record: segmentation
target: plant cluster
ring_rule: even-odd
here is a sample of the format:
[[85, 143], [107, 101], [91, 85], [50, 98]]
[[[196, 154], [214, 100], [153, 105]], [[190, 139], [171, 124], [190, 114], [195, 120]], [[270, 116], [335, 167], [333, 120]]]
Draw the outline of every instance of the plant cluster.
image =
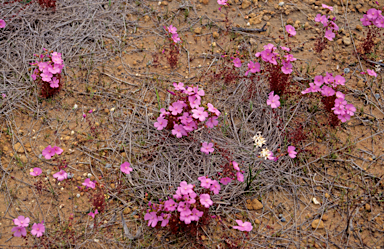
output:
[[[166, 31], [168, 35], [169, 45], [169, 47], [167, 59], [169, 64], [172, 69], [176, 68], [180, 52], [180, 48], [179, 48], [181, 41], [181, 40], [177, 32], [177, 28], [171, 25], [167, 27], [165, 26], [163, 27]], [[163, 50], [163, 54], [165, 51], [166, 50]]]
[[[326, 76], [318, 75], [314, 77], [314, 83], [309, 83], [310, 87], [301, 92], [303, 94], [320, 92], [322, 96], [322, 102], [324, 105], [326, 110], [331, 113], [333, 112], [341, 122], [345, 122], [350, 119], [351, 116], [353, 116], [356, 109], [352, 104], [347, 104], [347, 101], [345, 99], [345, 95], [339, 91], [337, 91], [337, 87], [345, 85], [345, 78], [340, 75], [333, 76], [332, 73], [327, 72]], [[332, 120], [334, 126], [337, 125], [336, 120]]]
[[[327, 40], [333, 41], [333, 37], [334, 39], [337, 33], [338, 32], [333, 32], [339, 30], [339, 28], [334, 21], [337, 19], [333, 16], [332, 20], [330, 16], [327, 17], [326, 15], [317, 14], [317, 15], [314, 20], [316, 20], [314, 21], [320, 23], [324, 26], [323, 27], [320, 32], [321, 32], [321, 36], [320, 34], [316, 39], [314, 48], [315, 52], [320, 53], [327, 47]], [[326, 11], [333, 11], [333, 7], [322, 4], [323, 9], [324, 8], [328, 10]], [[325, 38], [327, 39], [326, 41]]]
[[[33, 66], [37, 66], [39, 68], [35, 68], [31, 77], [34, 81], [36, 81], [40, 88], [40, 93], [43, 98], [47, 98], [51, 97], [60, 91], [62, 86], [61, 77], [61, 71], [64, 66], [63, 61], [61, 57], [61, 53], [51, 51], [50, 54], [47, 49], [44, 48], [44, 53], [40, 55], [34, 54], [34, 56], [40, 60], [30, 64]], [[45, 57], [47, 60], [43, 61]]]
[[218, 124], [217, 120], [220, 113], [210, 102], [207, 106], [202, 106], [201, 99], [205, 94], [204, 90], [198, 88], [198, 86], [194, 86], [184, 87], [184, 85], [181, 81], [180, 83], [173, 83], [175, 91], [168, 91], [175, 97], [175, 101], [169, 106], [168, 111], [163, 108], [161, 109], [161, 113], [154, 125], [159, 130], [167, 129], [172, 131], [172, 134], [179, 138], [183, 136], [187, 136], [189, 132], [192, 132], [205, 124], [208, 128], [212, 128]]
[[374, 47], [376, 38], [380, 37], [380, 31], [379, 33], [380, 28], [384, 28], [384, 16], [382, 15], [382, 11], [374, 8], [370, 8], [367, 12], [360, 20], [361, 21], [363, 26], [368, 26], [368, 29], [366, 37], [360, 46], [360, 53], [364, 54], [368, 54], [371, 53], [373, 47]]

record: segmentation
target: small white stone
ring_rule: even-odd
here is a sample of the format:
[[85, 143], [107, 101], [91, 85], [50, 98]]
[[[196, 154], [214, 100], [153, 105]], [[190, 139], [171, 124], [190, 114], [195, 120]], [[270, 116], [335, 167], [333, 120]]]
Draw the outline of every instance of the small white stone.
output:
[[89, 178], [93, 175], [90, 173], [87, 174], [88, 178]]
[[161, 5], [161, 1], [159, 1], [158, 3], [159, 7]]
[[249, 22], [245, 25], [250, 26], [250, 22]]
[[73, 108], [73, 109], [77, 109], [78, 107], [78, 105], [76, 103]]
[[72, 130], [70, 134], [73, 135], [74, 135], [75, 132]]
[[284, 6], [285, 3], [284, 2], [280, 2], [279, 5], [280, 7]]
[[312, 200], [315, 205], [320, 205], [320, 202], [314, 197]]
[[80, 196], [80, 194], [77, 194], [76, 197], [79, 198]]
[[110, 110], [112, 113], [115, 109], [116, 108], [111, 108]]

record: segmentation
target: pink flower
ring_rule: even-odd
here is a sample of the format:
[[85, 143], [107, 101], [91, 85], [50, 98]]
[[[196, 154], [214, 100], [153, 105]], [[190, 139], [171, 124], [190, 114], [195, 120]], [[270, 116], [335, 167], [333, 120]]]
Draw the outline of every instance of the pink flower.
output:
[[367, 26], [371, 25], [371, 21], [370, 23], [368, 16], [367, 18], [367, 15], [363, 15], [363, 16], [364, 17], [359, 20], [361, 21], [363, 26]]
[[54, 63], [55, 64], [62, 65], [62, 61], [63, 62], [61, 58], [61, 53], [54, 52], [51, 54], [52, 60]]
[[293, 146], [288, 146], [287, 152], [288, 152], [289, 157], [294, 158], [296, 157], [297, 152], [294, 150], [297, 149]]
[[190, 209], [188, 209], [185, 211], [180, 213], [180, 220], [185, 222], [185, 224], [189, 224], [192, 223], [190, 222], [194, 220], [194, 215], [193, 217], [192, 213]]
[[95, 218], [95, 215], [99, 213], [97, 209], [96, 209], [94, 213], [92, 212], [91, 211], [88, 215], [92, 217], [93, 218]]
[[18, 227], [28, 227], [29, 225], [30, 219], [27, 217], [21, 216], [17, 216], [19, 217], [13, 220], [14, 224]]
[[384, 28], [384, 17], [380, 15], [374, 22], [375, 25], [379, 28]]
[[206, 124], [208, 128], [213, 128], [213, 127], [218, 125], [217, 117], [211, 117], [207, 120]]
[[379, 16], [378, 11], [377, 9], [373, 8], [372, 8], [368, 10], [367, 13], [367, 18], [371, 21], [377, 20], [375, 19]]
[[158, 217], [160, 222], [161, 221], [162, 221], [161, 226], [164, 227], [169, 223], [170, 215], [171, 214], [166, 214], [162, 213], [161, 216]]
[[285, 51], [289, 52], [290, 50], [290, 48], [282, 46], [280, 48]]
[[56, 64], [55, 63], [52, 67], [51, 64], [48, 68], [48, 71], [53, 74], [57, 74], [61, 73], [62, 65]]
[[373, 70], [367, 69], [368, 76], [369, 75], [375, 77], [377, 77], [377, 75], [375, 71]]
[[292, 64], [289, 62], [283, 62], [282, 65], [281, 69], [284, 74], [288, 74], [292, 73], [293, 69], [292, 71]]
[[268, 62], [270, 61], [273, 56], [273, 54], [271, 50], [269, 49], [265, 49], [265, 50], [261, 52], [261, 57], [263, 61]]
[[32, 169], [30, 173], [30, 175], [35, 176], [39, 176], [42, 172], [41, 168], [36, 167]]
[[238, 181], [243, 182], [244, 182], [244, 177], [242, 173], [238, 171], [236, 174], [237, 178]]
[[181, 101], [176, 101], [178, 102], [174, 102], [169, 108], [169, 109], [172, 113], [172, 115], [176, 115], [182, 112], [183, 110], [183, 105]]
[[46, 62], [38, 62], [38, 67], [40, 71], [44, 73], [47, 72], [48, 72], [48, 70], [49, 64]]
[[55, 77], [53, 77], [50, 83], [50, 87], [53, 88], [58, 88], [59, 86], [59, 79], [58, 79]]
[[180, 41], [181, 39], [180, 38], [177, 33], [176, 33], [172, 35], [172, 38], [175, 43], [181, 42]]
[[268, 159], [270, 160], [277, 161], [277, 158], [272, 155], [274, 155], [272, 151], [269, 151]]
[[149, 222], [148, 221], [148, 226], [156, 227], [154, 226], [156, 226], [158, 221], [159, 221], [159, 217], [157, 216], [156, 212], [149, 212], [151, 213], [146, 213], [144, 217], [144, 220], [148, 220]]
[[264, 49], [267, 50], [265, 49], [270, 49], [272, 51], [276, 49], [276, 47], [271, 43], [268, 44], [263, 46]]
[[325, 5], [326, 4], [322, 4], [322, 7], [326, 9], [330, 9], [328, 10], [333, 11], [333, 7]]
[[94, 189], [95, 187], [95, 183], [88, 178], [87, 179], [86, 178], [82, 184], [83, 185], [89, 188], [90, 188]]
[[327, 30], [325, 33], [324, 37], [331, 41], [333, 41], [333, 39], [335, 36], [335, 34], [331, 31], [333, 30]]
[[334, 83], [337, 85], [345, 85], [345, 80], [346, 82], [345, 78], [340, 75], [336, 75], [334, 78]]
[[42, 152], [42, 155], [47, 159], [51, 159], [51, 157], [55, 155], [55, 152], [51, 146], [52, 145], [48, 145]]
[[168, 32], [173, 33], [171, 34], [176, 34], [177, 32], [177, 28], [171, 25], [168, 27]]
[[204, 110], [204, 107], [199, 107], [197, 108], [192, 110], [193, 114], [193, 118], [198, 119], [202, 122], [203, 120], [204, 122], [207, 117], [208, 117], [208, 113]]
[[292, 54], [288, 54], [284, 56], [286, 58], [286, 62], [292, 62], [297, 60], [298, 59], [294, 58]]
[[214, 202], [210, 199], [210, 195], [208, 194], [201, 194], [200, 197], [200, 203], [207, 208], [209, 208], [213, 203]]
[[176, 210], [177, 204], [173, 199], [171, 199], [166, 201], [165, 201], [164, 205], [164, 209], [165, 211], [169, 211], [171, 212], [175, 210]]
[[156, 130], [161, 130], [165, 128], [167, 126], [168, 122], [167, 120], [160, 116], [157, 118], [157, 122], [154, 123], [154, 126], [158, 129]]
[[45, 231], [45, 227], [43, 223], [37, 223], [39, 224], [34, 223], [32, 227], [31, 234], [37, 237], [41, 237]]
[[267, 105], [270, 105], [272, 109], [273, 108], [276, 108], [280, 106], [280, 102], [279, 101], [280, 97], [278, 95], [274, 95], [274, 91], [272, 91], [269, 95], [269, 99], [267, 101]]
[[214, 194], [218, 194], [221, 189], [220, 184], [215, 180], [214, 179], [211, 183], [210, 190], [214, 192]]
[[201, 97], [205, 95], [205, 94], [204, 90], [200, 89], [200, 91], [197, 85], [196, 87], [193, 87], [191, 91], [193, 93]]
[[188, 213], [188, 212], [190, 205], [188, 202], [185, 202], [181, 201], [181, 203], [180, 201], [177, 209], [181, 214], [184, 213]]
[[210, 188], [212, 181], [210, 178], [206, 178], [205, 176], [202, 176], [197, 179], [201, 182], [201, 187], [206, 188], [206, 189]]
[[321, 90], [321, 94], [324, 96], [333, 96], [335, 93], [335, 91], [331, 88], [327, 86], [323, 86], [323, 88]]
[[202, 152], [208, 155], [208, 154], [213, 152], [214, 151], [213, 144], [214, 143], [210, 143], [208, 144], [207, 142], [203, 142], [201, 149]]
[[62, 154], [63, 150], [59, 147], [57, 146], [55, 146], [51, 149], [53, 150], [55, 154], [59, 155]]
[[322, 76], [320, 75], [318, 75], [314, 77], [314, 84], [320, 87], [323, 83], [324, 81]]
[[185, 90], [184, 85], [184, 83], [180, 82], [178, 83], [174, 82], [173, 85], [176, 91], [177, 90]]
[[182, 125], [175, 124], [174, 127], [173, 131], [172, 129], [172, 134], [176, 136], [177, 138], [181, 138], [182, 136], [186, 136], [188, 135], [186, 131], [183, 127]]
[[221, 114], [219, 110], [218, 112], [218, 108], [217, 110], [211, 103], [208, 103], [208, 111], [212, 113], [214, 113], [218, 116]]
[[240, 59], [239, 58], [235, 58], [233, 61], [235, 67], [239, 67], [237, 68], [241, 67], [242, 64]]
[[290, 36], [295, 36], [296, 34], [295, 28], [294, 27], [290, 25], [287, 25], [285, 26], [286, 30]]
[[233, 161], [232, 163], [235, 170], [240, 171], [240, 169], [237, 162]]
[[39, 75], [41, 76], [43, 81], [50, 82], [53, 75], [49, 72], [47, 72], [49, 71], [45, 72]]
[[25, 227], [13, 227], [11, 231], [14, 232], [13, 236], [18, 237], [24, 236], [25, 237], [27, 233], [26, 234], [26, 230]]
[[217, 0], [217, 3], [220, 5], [227, 5], [227, 0]]
[[346, 114], [342, 115], [338, 115], [338, 117], [341, 121], [342, 122], [344, 123], [345, 122], [349, 120], [350, 120], [350, 115]]
[[346, 113], [347, 115], [352, 116], [354, 115], [354, 112], [356, 112], [356, 108], [352, 105], [354, 104], [347, 104], [345, 107]]
[[195, 208], [193, 208], [192, 213], [193, 217], [194, 215], [194, 220], [196, 221], [200, 220], [198, 219], [203, 216], [204, 212], [202, 211], [200, 211]]
[[329, 25], [330, 29], [333, 30], [338, 31], [339, 29], [338, 25], [332, 21], [331, 21]]
[[188, 100], [190, 103], [191, 108], [198, 108], [200, 106], [201, 102], [201, 97], [198, 95], [191, 95], [193, 96], [189, 96], [188, 99]]
[[324, 79], [324, 83], [329, 84], [333, 82], [334, 82], [334, 76], [333, 78], [332, 73], [329, 73], [327, 72], [325, 77], [322, 79]]
[[345, 97], [345, 95], [339, 91], [336, 92], [336, 97], [340, 99], [344, 99]]
[[125, 163], [121, 164], [120, 169], [122, 172], [126, 174], [131, 174], [129, 173], [133, 170], [130, 166], [130, 163], [128, 162], [123, 162]]
[[31, 77], [35, 82], [37, 75], [36, 74], [32, 74]]
[[248, 69], [250, 70], [246, 71], [245, 76], [247, 76], [249, 72], [253, 73], [260, 72], [260, 66], [259, 62], [255, 62], [255, 63], [252, 61], [251, 60], [248, 64]]
[[68, 174], [63, 170], [60, 170], [60, 171], [54, 174], [53, 175], [54, 178], [57, 178], [58, 181], [64, 181], [62, 180], [67, 179]]
[[6, 24], [6, 22], [2, 19], [0, 19], [0, 28], [5, 28]]
[[233, 228], [241, 231], [245, 231], [250, 232], [253, 228], [250, 222], [244, 222], [240, 220], [236, 220], [236, 221], [238, 225], [239, 226], [233, 226]]
[[222, 184], [225, 185], [229, 184], [232, 180], [231, 178], [227, 177], [223, 178], [220, 180], [221, 185]]
[[187, 182], [186, 181], [182, 181], [180, 184], [180, 188], [181, 194], [185, 195], [193, 192], [193, 187], [195, 187], [191, 184], [187, 184]]
[[168, 112], [164, 109], [166, 108], [161, 108], [160, 111], [160, 117], [163, 117], [170, 114], [170, 112]]

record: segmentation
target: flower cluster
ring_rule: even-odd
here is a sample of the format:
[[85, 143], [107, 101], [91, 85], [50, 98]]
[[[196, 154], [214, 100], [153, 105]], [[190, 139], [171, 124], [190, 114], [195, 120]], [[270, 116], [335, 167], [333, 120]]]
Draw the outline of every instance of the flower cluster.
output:
[[162, 130], [165, 128], [172, 130], [172, 134], [179, 138], [183, 136], [187, 136], [189, 132], [191, 132], [197, 129], [199, 125], [205, 123], [208, 128], [212, 128], [218, 125], [218, 117], [220, 113], [210, 102], [206, 107], [201, 104], [201, 97], [205, 95], [204, 91], [200, 89], [196, 86], [184, 87], [184, 83], [173, 83], [176, 92], [169, 91], [171, 94], [177, 97], [177, 101], [173, 102], [169, 107], [167, 112], [164, 108], [160, 109], [161, 113], [154, 125], [158, 130]]
[[[254, 55], [257, 57], [261, 57], [261, 59], [265, 62], [275, 65], [277, 65], [281, 66], [281, 71], [285, 74], [291, 74], [293, 70], [293, 67], [291, 63], [297, 59], [292, 56], [294, 55], [287, 53], [291, 50], [287, 47], [280, 47], [281, 50], [284, 51], [284, 56], [281, 56], [278, 52], [277, 47], [276, 47], [271, 43], [264, 46], [264, 50], [262, 52], [258, 52]], [[290, 35], [296, 34], [291, 31]], [[291, 25], [286, 25], [289, 26]]]
[[334, 107], [332, 109], [334, 112], [343, 123], [350, 119], [351, 116], [353, 116], [356, 109], [352, 104], [347, 104], [344, 94], [338, 91], [337, 92], [333, 89], [340, 85], [345, 85], [345, 78], [340, 75], [333, 76], [332, 73], [327, 72], [325, 77], [318, 75], [314, 77], [314, 83], [309, 83], [310, 87], [301, 92], [303, 94], [320, 92], [324, 97], [333, 97], [336, 93], [336, 98], [334, 103]]
[[[63, 66], [63, 61], [61, 57], [61, 53], [53, 52], [50, 55], [46, 49], [43, 49], [47, 52], [45, 54], [37, 55], [38, 54], [33, 55], [41, 59], [39, 60], [41, 61], [36, 61], [35, 63], [31, 63], [31, 65], [39, 67], [34, 70], [32, 75], [31, 76], [33, 80], [35, 80], [40, 77], [42, 81], [47, 82], [48, 82], [51, 88], [59, 88], [60, 78], [61, 71], [64, 65]], [[44, 58], [48, 58], [48, 61], [43, 61]]]
[[384, 28], [384, 17], [381, 10], [378, 10], [374, 8], [372, 8], [367, 11], [367, 12], [360, 20], [362, 23], [362, 25], [367, 26], [373, 25], [379, 28]]
[[[160, 220], [161, 222], [161, 226], [164, 227], [168, 224], [171, 216], [171, 213], [177, 211], [180, 219], [182, 222], [183, 220], [185, 224], [189, 224], [193, 221], [198, 221], [202, 217], [204, 212], [200, 211], [203, 207], [208, 208], [214, 203], [210, 198], [210, 195], [206, 193], [198, 195], [194, 190], [195, 186], [184, 181], [182, 181], [177, 189], [176, 193], [173, 197], [158, 205], [149, 203], [150, 207], [144, 217], [145, 220], [148, 220], [148, 226], [155, 227]], [[219, 191], [221, 186], [218, 186]]]
[[179, 37], [177, 32], [177, 28], [171, 25], [167, 27], [165, 26], [164, 25], [164, 29], [168, 32], [172, 39], [175, 43], [179, 43], [181, 41], [180, 37]]
[[[278, 160], [279, 156], [274, 157], [274, 156], [273, 152], [268, 150], [268, 148], [264, 148], [259, 152], [260, 156], [258, 157], [264, 157], [265, 160], [272, 160], [276, 162]], [[253, 138], [255, 144], [253, 144], [257, 147], [261, 148], [266, 142], [265, 138], [262, 137], [261, 132], [257, 132], [257, 133]], [[295, 150], [296, 148], [293, 146], [288, 146], [287, 153], [289, 157], [294, 158], [296, 157], [297, 153]]]
[[[314, 20], [316, 21], [314, 22], [318, 22], [322, 23], [325, 30], [324, 37], [331, 41], [333, 41], [333, 38], [335, 38], [335, 33], [332, 31], [338, 31], [339, 29], [339, 28], [334, 21], [335, 21], [335, 18], [331, 19], [330, 20], [330, 16], [327, 17], [326, 15], [317, 14], [317, 15]], [[327, 7], [329, 7], [328, 5]], [[332, 8], [331, 6], [330, 8]]]
[[[26, 233], [26, 229], [29, 225], [30, 220], [28, 217], [20, 216], [19, 217], [13, 220], [15, 227], [13, 227], [11, 231], [14, 232], [14, 236], [17, 237], [26, 236], [27, 232]], [[41, 237], [45, 231], [44, 221], [41, 222], [43, 223], [37, 223], [39, 224], [34, 223], [32, 227], [31, 233], [32, 235], [37, 237]]]

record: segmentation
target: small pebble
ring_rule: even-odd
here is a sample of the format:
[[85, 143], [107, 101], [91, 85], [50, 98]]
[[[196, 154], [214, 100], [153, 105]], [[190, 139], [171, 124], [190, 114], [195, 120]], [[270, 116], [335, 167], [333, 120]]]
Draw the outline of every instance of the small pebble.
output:
[[76, 197], [79, 198], [80, 196], [80, 194], [77, 194]]
[[380, 98], [380, 94], [375, 94], [376, 99], [379, 99]]
[[281, 218], [281, 222], [286, 222], [286, 220], [283, 216], [283, 218]]
[[344, 71], [345, 75], [346, 74], [350, 72], [350, 69], [349, 68], [345, 68]]
[[87, 174], [88, 178], [89, 178], [93, 175], [90, 173]]
[[279, 214], [278, 217], [281, 218], [284, 216], [281, 214]]

